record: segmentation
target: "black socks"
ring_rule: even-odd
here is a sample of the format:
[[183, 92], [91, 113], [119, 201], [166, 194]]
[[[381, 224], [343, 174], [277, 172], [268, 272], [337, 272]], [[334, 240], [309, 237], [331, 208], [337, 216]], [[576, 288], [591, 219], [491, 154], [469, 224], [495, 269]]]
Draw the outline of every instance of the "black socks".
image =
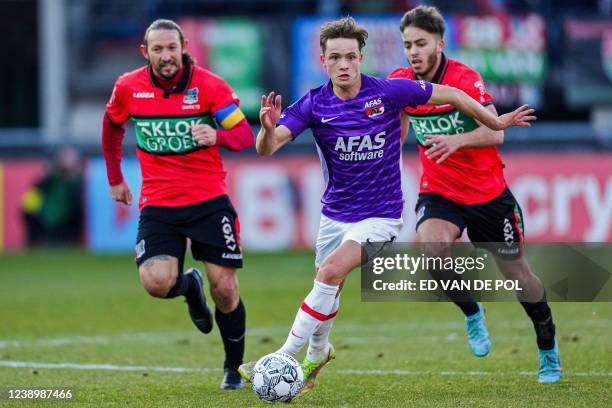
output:
[[[479, 307], [475, 301], [468, 302], [462, 301], [456, 301], [452, 300], [462, 311], [466, 317], [471, 316], [475, 314], [479, 311]], [[447, 295], [449, 295], [448, 292]]]
[[240, 298], [238, 305], [234, 311], [226, 314], [216, 308], [215, 313], [215, 319], [223, 341], [226, 357], [224, 364], [224, 368], [235, 370], [242, 364], [245, 347], [245, 330], [246, 312], [242, 301]]
[[174, 298], [178, 296], [185, 296], [188, 300], [192, 298], [193, 294], [197, 294], [197, 291], [201, 289], [196, 279], [190, 274], [187, 275], [183, 273], [179, 272], [174, 286], [173, 286], [165, 297], [168, 298]]
[[538, 347], [543, 350], [549, 350], [554, 348], [555, 326], [553, 322], [551, 310], [546, 300], [546, 295], [544, 294], [543, 298], [540, 302], [534, 303], [524, 302], [520, 302], [527, 314], [533, 322], [536, 333]]

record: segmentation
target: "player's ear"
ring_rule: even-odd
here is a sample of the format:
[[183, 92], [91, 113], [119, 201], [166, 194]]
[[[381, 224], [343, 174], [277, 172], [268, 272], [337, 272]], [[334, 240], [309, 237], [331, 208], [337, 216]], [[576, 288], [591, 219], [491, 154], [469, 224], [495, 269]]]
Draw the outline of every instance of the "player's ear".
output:
[[358, 56], [358, 60], [361, 64], [363, 58], [363, 54], [360, 52], [359, 52]]
[[438, 51], [443, 52], [445, 47], [445, 42], [443, 38], [441, 38], [438, 42]]
[[189, 41], [186, 37], [183, 41], [182, 47], [183, 51], [184, 52], [188, 50]]
[[147, 47], [143, 44], [141, 44], [140, 47], [141, 54], [142, 54], [144, 58], [148, 60], [149, 59], [148, 56]]
[[324, 54], [320, 54], [320, 61], [321, 63], [325, 63], [325, 58]]

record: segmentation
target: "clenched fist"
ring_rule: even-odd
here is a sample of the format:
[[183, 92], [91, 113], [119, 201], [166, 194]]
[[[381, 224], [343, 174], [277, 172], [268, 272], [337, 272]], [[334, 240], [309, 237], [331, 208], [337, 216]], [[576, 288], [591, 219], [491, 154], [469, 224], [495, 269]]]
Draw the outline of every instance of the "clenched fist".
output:
[[192, 126], [192, 134], [196, 142], [201, 146], [214, 146], [217, 141], [217, 134], [215, 129], [209, 125], [205, 124], [200, 124]]

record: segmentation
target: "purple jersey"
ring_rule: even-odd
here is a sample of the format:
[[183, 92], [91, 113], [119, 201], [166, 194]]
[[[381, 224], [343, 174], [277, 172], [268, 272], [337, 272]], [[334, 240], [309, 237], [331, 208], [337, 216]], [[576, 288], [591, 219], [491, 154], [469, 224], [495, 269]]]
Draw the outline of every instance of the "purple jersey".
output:
[[401, 181], [400, 114], [405, 106], [416, 106], [426, 104], [432, 95], [432, 85], [427, 82], [414, 80], [377, 78], [361, 74], [361, 90], [355, 98], [343, 101], [334, 94], [331, 83], [311, 90], [299, 100], [284, 110], [278, 123], [287, 127], [295, 138], [307, 128], [311, 128], [318, 148], [326, 187], [322, 200], [323, 206], [322, 213], [331, 219], [343, 222], [356, 222], [371, 217], [392, 218], [401, 218], [403, 203]]

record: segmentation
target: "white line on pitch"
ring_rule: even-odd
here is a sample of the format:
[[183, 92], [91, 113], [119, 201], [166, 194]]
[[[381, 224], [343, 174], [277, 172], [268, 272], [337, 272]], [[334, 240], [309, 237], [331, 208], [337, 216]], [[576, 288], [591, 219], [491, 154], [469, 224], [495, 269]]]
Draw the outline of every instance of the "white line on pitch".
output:
[[122, 371], [147, 371], [170, 372], [200, 372], [223, 371], [219, 368], [197, 368], [175, 367], [147, 366], [131, 366], [108, 364], [88, 364], [66, 363], [43, 363], [35, 362], [13, 361], [0, 361], [0, 366], [15, 368], [35, 368], [42, 369], [42, 368], [57, 369], [97, 370]]
[[[132, 366], [108, 364], [88, 364], [66, 363], [48, 363], [17, 361], [0, 361], [0, 367], [19, 368], [34, 368], [92, 370], [131, 371], [183, 372], [206, 372], [221, 371], [221, 368], [199, 368], [177, 367], [149, 366]], [[390, 375], [411, 376], [428, 375], [451, 376], [508, 376], [512, 375], [531, 376], [535, 375], [535, 372], [522, 371], [518, 372], [482, 371], [425, 371], [399, 370], [371, 370], [341, 369], [332, 371], [338, 374], [349, 375]], [[612, 377], [612, 372], [573, 372], [564, 372], [564, 375], [572, 376], [591, 377]]]
[[[128, 342], [136, 342], [144, 344], [171, 344], [182, 340], [201, 341], [202, 337], [197, 331], [163, 331], [161, 332], [133, 332], [87, 336], [81, 335], [53, 338], [25, 339], [0, 339], [0, 349], [15, 348], [60, 347], [73, 345], [100, 344], [110, 344]], [[398, 335], [409, 333], [413, 341], [417, 340], [430, 342], [434, 338], [442, 339], [446, 341], [453, 341], [463, 338], [463, 322], [457, 321], [415, 322], [404, 322], [399, 329], [392, 332]], [[337, 325], [334, 329], [334, 334], [342, 337], [342, 341], [358, 344], [372, 341], [379, 342], [387, 342], [391, 339], [387, 336], [363, 336], [363, 325], [347, 323]], [[289, 326], [281, 326], [247, 328], [247, 336], [259, 336], [274, 337], [279, 334], [283, 338]], [[582, 325], [586, 324], [590, 327], [609, 327], [610, 320], [589, 320], [578, 322]], [[389, 334], [388, 324], [374, 324], [368, 326], [370, 332], [374, 333], [379, 332]], [[529, 329], [527, 322], [513, 324], [505, 327], [515, 329]], [[496, 336], [496, 340], [505, 339], [513, 339], [521, 337], [518, 332], [514, 335], [505, 337]], [[574, 321], [564, 321], [567, 325], [579, 323]], [[413, 334], [417, 328], [421, 331], [421, 335]]]
[[[537, 374], [536, 372], [522, 371], [518, 372], [470, 371], [423, 371], [401, 370], [368, 370], [344, 369], [342, 370], [337, 370], [336, 373], [356, 375], [402, 375], [406, 376], [427, 375], [454, 376], [502, 376], [511, 375], [532, 376]], [[574, 376], [597, 377], [605, 377], [612, 376], [612, 372], [571, 372], [564, 371], [564, 375]]]

